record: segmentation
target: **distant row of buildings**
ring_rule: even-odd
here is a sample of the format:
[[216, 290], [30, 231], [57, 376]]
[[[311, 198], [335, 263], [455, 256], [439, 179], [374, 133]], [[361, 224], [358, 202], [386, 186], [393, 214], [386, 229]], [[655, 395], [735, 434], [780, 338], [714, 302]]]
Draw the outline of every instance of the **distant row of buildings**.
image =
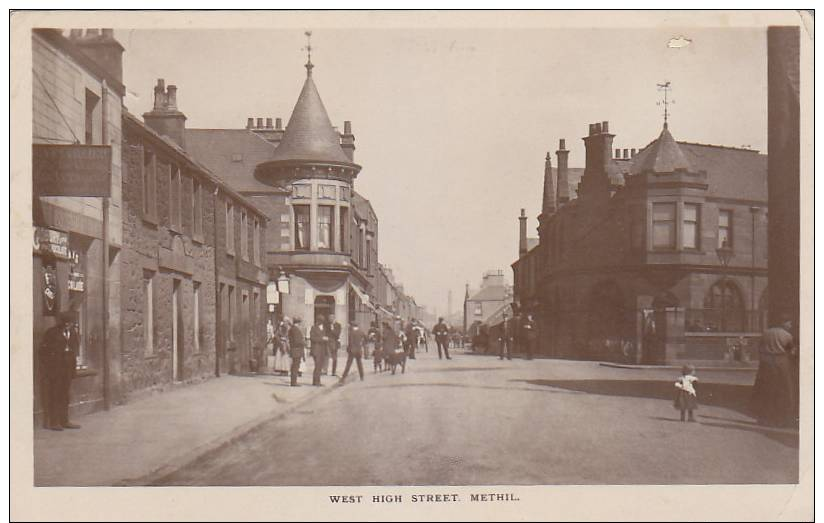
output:
[[754, 150], [675, 141], [666, 122], [658, 137], [640, 151], [614, 148], [609, 122], [592, 123], [583, 141], [587, 152], [583, 171], [568, 168], [569, 153], [562, 138], [556, 152], [557, 168], [552, 167], [552, 156], [547, 152], [541, 212], [537, 221], [537, 238], [529, 238], [526, 213], [520, 212], [519, 258], [512, 264], [514, 279], [514, 307], [522, 314], [533, 314], [539, 329], [539, 352], [549, 356], [655, 364], [685, 361], [713, 363], [756, 355], [751, 342], [765, 326], [767, 309], [767, 157]]
[[[307, 78], [286, 128], [279, 119], [249, 119], [241, 129], [187, 129], [185, 114], [179, 109], [177, 87], [159, 80], [154, 88], [153, 109], [139, 118], [124, 106], [122, 47], [110, 29], [62, 30], [33, 30], [33, 200], [34, 348], [62, 311], [75, 311], [82, 334], [78, 372], [72, 386], [73, 409], [87, 411], [125, 401], [129, 396], [223, 373], [250, 371], [263, 360], [267, 321], [277, 322], [281, 316], [301, 317], [307, 325], [333, 313], [345, 328], [355, 322], [366, 328], [373, 321], [420, 318], [424, 311], [378, 259], [378, 219], [368, 199], [355, 191], [355, 180], [362, 167], [354, 163], [354, 136], [348, 121], [342, 134], [333, 128], [311, 76], [312, 62], [306, 63]], [[39, 396], [41, 370], [35, 356], [35, 415], [41, 412]]]

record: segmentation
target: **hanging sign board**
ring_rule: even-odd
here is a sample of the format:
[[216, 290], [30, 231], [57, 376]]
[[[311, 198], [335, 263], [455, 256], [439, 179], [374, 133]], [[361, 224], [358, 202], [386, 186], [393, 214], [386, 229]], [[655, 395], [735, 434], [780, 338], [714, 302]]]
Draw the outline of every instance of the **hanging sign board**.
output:
[[34, 248], [35, 252], [45, 255], [51, 255], [59, 259], [68, 260], [73, 259], [74, 254], [69, 248], [69, 233], [41, 227], [34, 228]]
[[277, 304], [279, 301], [279, 295], [277, 285], [275, 282], [268, 282], [266, 289], [266, 298], [267, 304]]
[[33, 195], [41, 196], [110, 197], [111, 187], [111, 147], [100, 145], [77, 145], [33, 144]]

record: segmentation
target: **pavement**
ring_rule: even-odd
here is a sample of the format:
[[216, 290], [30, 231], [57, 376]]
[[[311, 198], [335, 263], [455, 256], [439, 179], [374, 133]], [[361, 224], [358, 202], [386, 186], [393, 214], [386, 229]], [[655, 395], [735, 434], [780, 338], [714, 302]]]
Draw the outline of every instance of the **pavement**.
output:
[[798, 430], [762, 428], [748, 415], [747, 405], [756, 372], [710, 368], [697, 373], [700, 405], [695, 423], [681, 423], [672, 402], [677, 371], [666, 369], [604, 367], [596, 362], [557, 360], [506, 360], [454, 350], [452, 360], [439, 360], [433, 350], [408, 363], [405, 374], [373, 373], [369, 364], [365, 382], [350, 377], [346, 385], [304, 404], [286, 416], [259, 424], [227, 445], [207, 451], [187, 465], [150, 482], [156, 485], [321, 485], [325, 486], [368, 485], [718, 484], [794, 483], [798, 481]]
[[[180, 468], [200, 456], [229, 443], [261, 423], [284, 416], [308, 401], [332, 391], [332, 387], [310, 387], [312, 364], [301, 378], [302, 387], [289, 387], [289, 377], [271, 375], [225, 376], [151, 395], [109, 410], [94, 413], [72, 420], [82, 425], [79, 430], [54, 431], [38, 428], [34, 431], [34, 478], [36, 486], [90, 486], [145, 485]], [[324, 377], [324, 382], [331, 384], [338, 378]]]

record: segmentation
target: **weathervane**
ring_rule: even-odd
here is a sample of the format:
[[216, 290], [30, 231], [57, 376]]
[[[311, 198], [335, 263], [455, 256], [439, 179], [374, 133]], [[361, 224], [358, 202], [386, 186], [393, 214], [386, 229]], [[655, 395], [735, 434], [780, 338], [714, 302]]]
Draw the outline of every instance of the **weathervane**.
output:
[[657, 84], [658, 91], [664, 93], [664, 97], [662, 101], [656, 102], [658, 106], [664, 105], [664, 128], [666, 129], [668, 126], [668, 119], [669, 113], [668, 106], [671, 104], [675, 104], [675, 100], [668, 100], [668, 94], [671, 89], [671, 81], [667, 81], [662, 84]]
[[308, 60], [305, 66], [307, 70], [307, 74], [311, 76], [311, 71], [314, 66], [311, 61], [311, 53], [312, 49], [311, 42], [312, 31], [305, 31], [305, 35], [307, 38], [307, 45], [301, 50], [307, 50]]

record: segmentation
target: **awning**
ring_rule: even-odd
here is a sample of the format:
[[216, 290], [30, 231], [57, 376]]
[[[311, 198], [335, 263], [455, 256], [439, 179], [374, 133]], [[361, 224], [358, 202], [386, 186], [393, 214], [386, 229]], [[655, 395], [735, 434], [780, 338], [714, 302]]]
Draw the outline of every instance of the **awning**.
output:
[[371, 305], [370, 297], [361, 290], [350, 281], [349, 284], [350, 288], [357, 294], [360, 299], [362, 303], [375, 312], [375, 306]]

